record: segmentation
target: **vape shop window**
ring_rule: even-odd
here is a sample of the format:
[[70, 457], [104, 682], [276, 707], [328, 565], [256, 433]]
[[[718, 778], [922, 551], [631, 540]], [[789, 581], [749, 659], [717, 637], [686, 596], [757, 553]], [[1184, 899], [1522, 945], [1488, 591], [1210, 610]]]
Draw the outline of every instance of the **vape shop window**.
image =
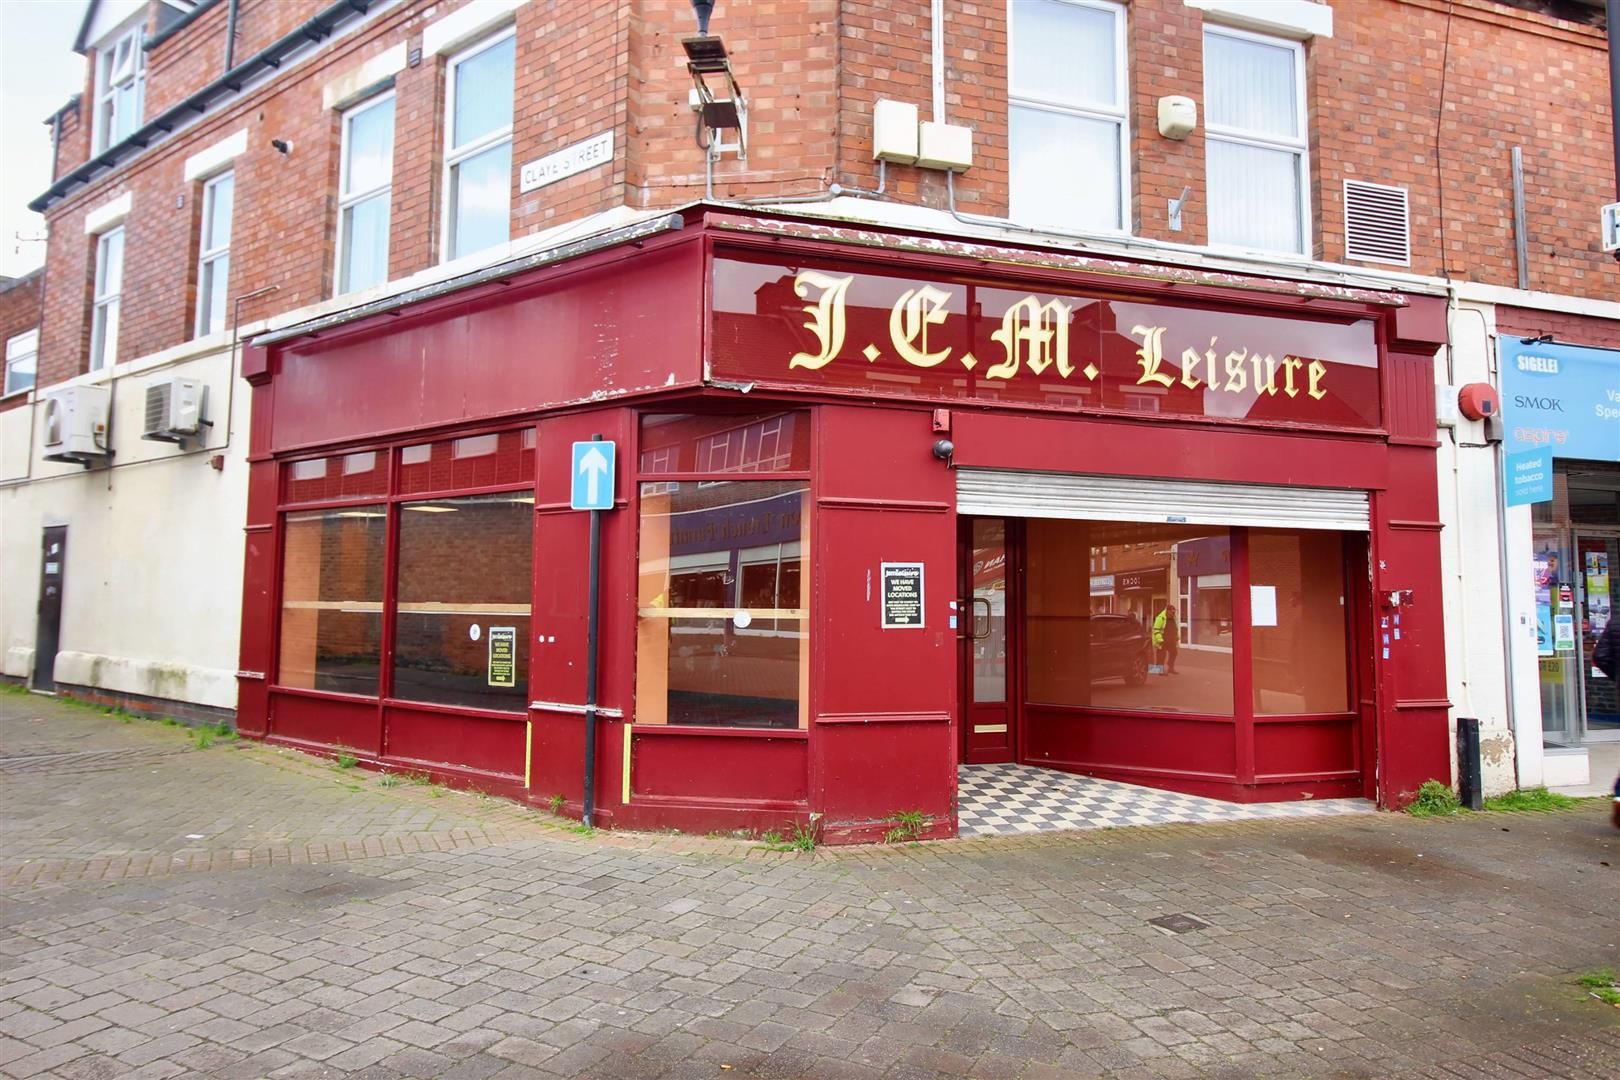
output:
[[526, 707], [533, 533], [533, 495], [525, 491], [401, 503], [399, 510], [398, 591], [393, 660], [393, 698], [460, 706], [521, 711]]
[[384, 589], [386, 510], [381, 503], [323, 511], [288, 513], [285, 518], [279, 684], [287, 687], [368, 695], [378, 693]]

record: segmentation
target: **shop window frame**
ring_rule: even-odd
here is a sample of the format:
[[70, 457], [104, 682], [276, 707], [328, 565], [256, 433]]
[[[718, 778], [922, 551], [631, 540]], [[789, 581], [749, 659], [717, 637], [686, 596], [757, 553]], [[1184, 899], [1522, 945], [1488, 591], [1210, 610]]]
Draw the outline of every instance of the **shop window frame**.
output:
[[[505, 710], [430, 702], [394, 696], [393, 674], [396, 625], [398, 619], [400, 518], [404, 505], [439, 499], [503, 493], [536, 493], [540, 461], [538, 427], [535, 423], [483, 427], [350, 445], [279, 459], [276, 478], [275, 565], [271, 610], [275, 612], [269, 645], [272, 667], [267, 681], [271, 694], [372, 705], [380, 716], [393, 709], [521, 722], [527, 718], [529, 701], [519, 710]], [[281, 643], [287, 549], [286, 526], [289, 513], [378, 506], [385, 507], [384, 584], [377, 695], [286, 686], [281, 683]], [[402, 491], [403, 455], [408, 447], [517, 433], [526, 444], [520, 448], [534, 453], [534, 469], [523, 479], [505, 483]], [[320, 460], [342, 462], [361, 454], [375, 454], [384, 471], [382, 493], [298, 499], [289, 495], [289, 485], [299, 464]], [[534, 534], [534, 514], [530, 514], [531, 548]], [[528, 585], [532, 611], [532, 572]]]
[[[714, 484], [737, 482], [802, 481], [803, 510], [808, 529], [800, 550], [800, 604], [803, 639], [801, 662], [811, 673], [801, 706], [805, 724], [794, 728], [745, 727], [641, 723], [633, 721], [641, 687], [636, 684], [626, 719], [635, 736], [808, 740], [816, 712], [815, 646], [820, 606], [810, 602], [815, 586], [815, 538], [819, 525], [816, 514], [819, 486], [814, 474], [818, 438], [813, 408], [785, 403], [773, 411], [768, 404], [742, 412], [715, 409], [700, 401], [674, 401], [636, 411], [631, 428], [631, 461], [635, 462], [627, 511], [635, 516], [633, 545], [638, 575], [642, 545], [642, 513], [643, 485], [654, 485], [657, 490], [645, 493], [659, 495], [673, 492], [679, 483]], [[744, 429], [764, 413], [792, 417], [807, 430], [806, 468], [771, 472], [646, 471], [648, 450], [642, 442], [643, 422], [648, 416], [677, 414], [739, 420], [734, 430]], [[625, 602], [628, 629], [625, 637], [634, 668], [638, 664], [637, 653], [641, 619], [638, 597], [633, 590]]]
[[[1357, 772], [1364, 775], [1370, 764], [1363, 725], [1369, 722], [1362, 708], [1364, 696], [1376, 691], [1359, 661], [1361, 650], [1376, 648], [1375, 633], [1364, 630], [1355, 610], [1359, 591], [1352, 575], [1356, 573], [1354, 533], [1329, 529], [1341, 538], [1340, 564], [1345, 598], [1341, 614], [1345, 624], [1346, 709], [1322, 712], [1262, 713], [1254, 704], [1254, 648], [1250, 589], [1254, 583], [1250, 555], [1250, 526], [1228, 525], [1231, 546], [1232, 712], [1225, 714], [1041, 703], [1029, 700], [1030, 651], [1024, 648], [1018, 672], [1020, 718], [1018, 760], [1026, 759], [1031, 713], [1073, 717], [1083, 721], [1163, 719], [1231, 726], [1236, 738], [1238, 784], [1272, 784], [1323, 780], [1313, 774], [1255, 774], [1256, 729], [1267, 725], [1312, 722], [1352, 724], [1351, 744]], [[1178, 627], [1183, 625], [1178, 600]]]

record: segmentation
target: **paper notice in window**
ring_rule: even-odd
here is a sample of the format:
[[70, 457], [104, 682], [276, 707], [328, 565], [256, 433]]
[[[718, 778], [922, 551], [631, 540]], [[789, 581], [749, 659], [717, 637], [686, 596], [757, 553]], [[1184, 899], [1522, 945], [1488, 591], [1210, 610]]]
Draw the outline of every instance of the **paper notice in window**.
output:
[[488, 673], [487, 682], [489, 686], [511, 688], [516, 686], [515, 674], [516, 658], [516, 627], [492, 627], [488, 628]]
[[1276, 594], [1276, 587], [1268, 585], [1251, 585], [1251, 626], [1256, 627], [1274, 627], [1278, 625]]

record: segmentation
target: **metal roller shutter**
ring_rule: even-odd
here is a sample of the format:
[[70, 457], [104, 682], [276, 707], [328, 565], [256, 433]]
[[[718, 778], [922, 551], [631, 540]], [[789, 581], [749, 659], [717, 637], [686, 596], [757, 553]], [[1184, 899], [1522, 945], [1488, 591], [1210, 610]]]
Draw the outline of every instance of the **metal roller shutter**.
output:
[[961, 468], [956, 471], [958, 512], [969, 515], [1314, 529], [1368, 532], [1370, 517], [1368, 493], [1341, 489], [1268, 486], [1161, 479]]

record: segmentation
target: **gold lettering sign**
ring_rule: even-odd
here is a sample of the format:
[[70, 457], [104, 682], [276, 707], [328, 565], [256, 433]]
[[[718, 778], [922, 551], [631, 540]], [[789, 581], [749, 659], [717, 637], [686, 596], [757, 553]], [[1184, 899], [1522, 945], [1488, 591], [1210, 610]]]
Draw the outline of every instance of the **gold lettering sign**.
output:
[[802, 325], [814, 334], [821, 348], [817, 354], [802, 352], [794, 354], [789, 361], [789, 367], [803, 367], [816, 370], [826, 366], [842, 349], [846, 334], [845, 298], [854, 276], [833, 277], [814, 271], [803, 271], [797, 275], [794, 285], [795, 294], [802, 299], [807, 298], [807, 289], [814, 288], [823, 290], [817, 303], [804, 305], [802, 310], [812, 317]]
[[[1180, 353], [1180, 372], [1165, 360], [1166, 327], [1137, 324], [1128, 333], [1141, 342], [1134, 353], [1140, 370], [1135, 385], [1170, 388], [1179, 383], [1184, 389], [1228, 394], [1295, 398], [1302, 390], [1314, 401], [1326, 398], [1327, 365], [1321, 360], [1259, 353], [1241, 345], [1225, 347], [1213, 336], [1205, 347], [1185, 347]], [[1003, 315], [1001, 327], [989, 336], [1002, 349], [1002, 358], [983, 372], [983, 378], [1010, 380], [1023, 368], [1040, 378], [1052, 371], [1066, 381], [1077, 373], [1069, 348], [1069, 328], [1073, 304], [1029, 294], [1012, 303]], [[944, 330], [952, 316], [948, 306], [953, 294], [928, 283], [902, 291], [889, 313], [889, 346], [897, 357], [913, 367], [933, 368], [951, 358], [950, 347], [930, 348], [930, 329]], [[847, 333], [846, 296], [855, 275], [834, 276], [807, 269], [794, 278], [794, 294], [804, 300], [815, 290], [818, 297], [801, 308], [810, 317], [801, 325], [815, 337], [817, 352], [797, 352], [789, 358], [788, 367], [819, 370], [841, 355]], [[1093, 361], [1077, 371], [1089, 383], [1102, 374]], [[874, 342], [861, 351], [873, 363], [883, 354]], [[957, 357], [969, 371], [979, 362], [969, 351]]]

